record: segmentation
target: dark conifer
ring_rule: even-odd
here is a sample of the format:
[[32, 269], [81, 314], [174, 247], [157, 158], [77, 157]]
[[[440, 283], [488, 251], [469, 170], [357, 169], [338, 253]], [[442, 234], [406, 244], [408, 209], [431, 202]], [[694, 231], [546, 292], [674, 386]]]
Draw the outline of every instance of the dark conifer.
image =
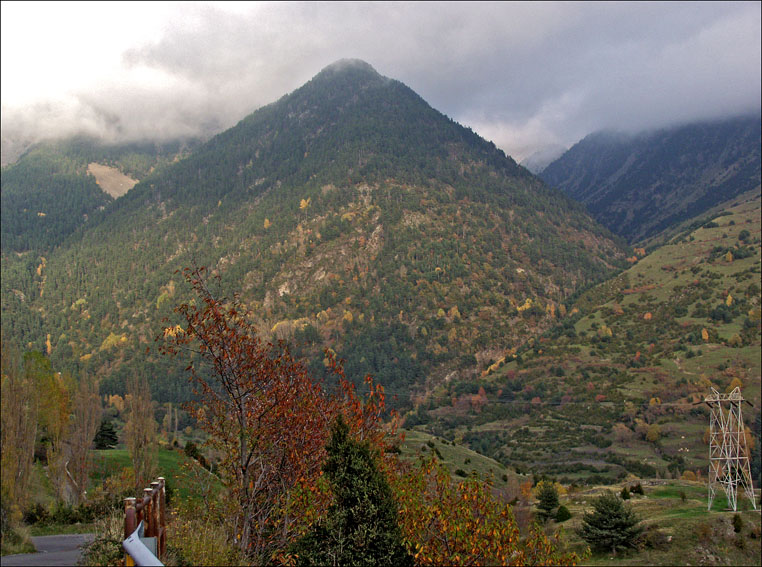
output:
[[117, 435], [112, 422], [108, 420], [104, 420], [101, 424], [93, 440], [96, 449], [100, 450], [109, 449], [113, 449], [116, 445], [118, 441]]
[[642, 530], [637, 517], [629, 504], [625, 504], [618, 496], [608, 490], [600, 497], [593, 502], [594, 512], [583, 515], [583, 524], [577, 534], [596, 550], [606, 551], [610, 550], [615, 553], [617, 549], [631, 547]]
[[373, 454], [367, 444], [360, 443], [350, 438], [348, 427], [341, 417], [334, 424], [331, 438], [327, 446], [328, 458], [323, 469], [331, 486], [335, 499], [324, 519], [312, 528], [292, 549], [297, 558], [297, 565], [412, 565], [412, 558], [405, 549], [397, 521], [397, 507], [390, 488], [382, 472], [378, 470]]

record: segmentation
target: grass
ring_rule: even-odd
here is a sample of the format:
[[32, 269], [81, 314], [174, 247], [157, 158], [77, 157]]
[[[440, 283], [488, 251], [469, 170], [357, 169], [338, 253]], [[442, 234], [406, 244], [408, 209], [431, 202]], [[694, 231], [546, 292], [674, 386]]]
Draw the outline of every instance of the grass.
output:
[[2, 544], [0, 547], [0, 555], [4, 556], [9, 555], [31, 553], [35, 553], [36, 549], [30, 540], [30, 533], [29, 528], [25, 526], [13, 528], [2, 537]]
[[76, 523], [74, 524], [58, 524], [34, 525], [29, 527], [30, 535], [34, 537], [41, 536], [69, 534], [77, 534], [92, 533], [94, 530], [94, 523]]
[[[181, 466], [188, 458], [179, 450], [158, 449], [157, 476], [162, 476], [166, 479], [169, 486], [182, 498], [192, 497], [192, 491], [188, 484], [181, 481], [183, 476]], [[102, 483], [107, 476], [118, 473], [125, 468], [131, 468], [132, 464], [127, 449], [112, 449], [110, 450], [99, 450], [93, 451], [95, 465], [90, 479], [95, 483]]]
[[405, 439], [400, 447], [402, 459], [413, 460], [420, 456], [426, 457], [438, 451], [442, 458], [438, 460], [445, 466], [456, 479], [456, 471], [460, 469], [467, 474], [475, 474], [480, 478], [492, 477], [498, 487], [506, 483], [502, 479], [503, 474], [509, 474], [507, 469], [497, 461], [458, 444], [453, 445], [442, 439], [418, 430], [404, 430]]
[[[640, 549], [621, 551], [616, 555], [609, 553], [594, 553], [582, 563], [586, 565], [689, 565], [710, 564], [733, 565], [758, 565], [761, 559], [759, 546], [761, 525], [760, 512], [751, 510], [748, 500], [742, 503], [739, 496], [739, 514], [743, 520], [744, 527], [740, 535], [735, 533], [732, 526], [733, 512], [724, 511], [725, 501], [724, 494], [717, 494], [712, 511], [706, 509], [707, 497], [706, 487], [703, 483], [682, 481], [643, 481], [645, 496], [634, 495], [628, 502], [641, 519], [641, 525], [651, 532], [660, 534], [660, 539], [654, 547], [644, 546]], [[619, 493], [623, 484], [596, 487], [586, 491], [566, 496], [560, 500], [571, 511], [573, 518], [563, 524], [566, 544], [572, 549], [581, 550], [586, 546], [574, 531], [581, 526], [583, 513], [592, 509], [591, 501], [606, 489]]]

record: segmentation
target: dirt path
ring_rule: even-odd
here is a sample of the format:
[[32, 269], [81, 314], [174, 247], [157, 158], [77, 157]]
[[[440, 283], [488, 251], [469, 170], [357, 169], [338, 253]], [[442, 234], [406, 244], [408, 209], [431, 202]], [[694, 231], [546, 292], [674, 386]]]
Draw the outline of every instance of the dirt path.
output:
[[57, 535], [32, 537], [31, 540], [38, 552], [31, 554], [6, 555], [0, 558], [0, 566], [75, 566], [81, 555], [80, 547], [94, 538], [94, 534], [71, 534], [69, 535]]

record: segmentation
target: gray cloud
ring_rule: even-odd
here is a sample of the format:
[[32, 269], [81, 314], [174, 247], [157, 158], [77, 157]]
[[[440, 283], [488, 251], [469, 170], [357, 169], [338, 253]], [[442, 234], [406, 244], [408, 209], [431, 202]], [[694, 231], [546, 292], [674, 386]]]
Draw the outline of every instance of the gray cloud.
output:
[[[760, 2], [694, 3], [479, 3], [269, 4], [245, 14], [228, 12], [216, 5], [178, 5], [177, 17], [155, 41], [128, 49], [122, 57], [127, 74], [144, 70], [156, 78], [148, 82], [105, 82], [97, 89], [79, 93], [66, 104], [41, 108], [3, 109], [3, 137], [10, 126], [35, 129], [32, 117], [43, 110], [49, 130], [64, 132], [76, 127], [117, 139], [202, 134], [230, 126], [248, 113], [303, 84], [327, 64], [344, 57], [363, 58], [383, 74], [403, 81], [439, 110], [485, 136], [519, 159], [548, 144], [571, 144], [593, 130], [603, 128], [638, 129], [759, 110], [761, 97]], [[31, 118], [6, 120], [6, 114]]]

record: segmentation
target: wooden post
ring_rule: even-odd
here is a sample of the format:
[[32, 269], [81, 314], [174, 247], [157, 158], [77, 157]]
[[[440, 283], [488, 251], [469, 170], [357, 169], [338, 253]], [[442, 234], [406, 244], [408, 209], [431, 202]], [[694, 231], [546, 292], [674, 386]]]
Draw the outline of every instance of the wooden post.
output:
[[160, 510], [159, 521], [160, 531], [159, 548], [161, 557], [164, 557], [166, 550], [166, 482], [164, 477], [158, 477], [160, 484]]
[[151, 488], [144, 488], [144, 508], [143, 519], [145, 523], [144, 537], [155, 537], [153, 522], [153, 505], [151, 492]]
[[158, 534], [160, 509], [159, 494], [159, 481], [150, 482], [151, 490], [152, 512], [152, 516], [151, 520], [153, 529], [155, 533], [154, 534], [156, 537]]
[[[137, 526], [135, 505], [136, 499], [134, 498], [125, 498], [124, 501], [125, 512], [124, 529], [124, 539], [126, 540], [135, 530]], [[125, 552], [125, 567], [133, 567], [135, 564], [130, 555]]]
[[156, 553], [157, 557], [161, 557], [160, 544], [161, 534], [160, 515], [161, 511], [160, 494], [160, 484], [157, 480], [150, 483], [151, 489], [151, 501], [152, 511], [151, 518], [153, 535], [156, 539]]
[[[151, 482], [151, 488], [144, 488], [142, 499], [126, 498], [124, 502], [125, 512], [124, 535], [126, 539], [135, 532], [140, 522], [144, 521], [144, 528], [143, 537], [151, 537], [156, 538], [156, 552], [159, 560], [165, 555], [166, 549], [166, 483], [164, 477], [158, 477], [157, 481]], [[130, 555], [125, 553], [125, 567], [131, 567], [136, 565]]]

